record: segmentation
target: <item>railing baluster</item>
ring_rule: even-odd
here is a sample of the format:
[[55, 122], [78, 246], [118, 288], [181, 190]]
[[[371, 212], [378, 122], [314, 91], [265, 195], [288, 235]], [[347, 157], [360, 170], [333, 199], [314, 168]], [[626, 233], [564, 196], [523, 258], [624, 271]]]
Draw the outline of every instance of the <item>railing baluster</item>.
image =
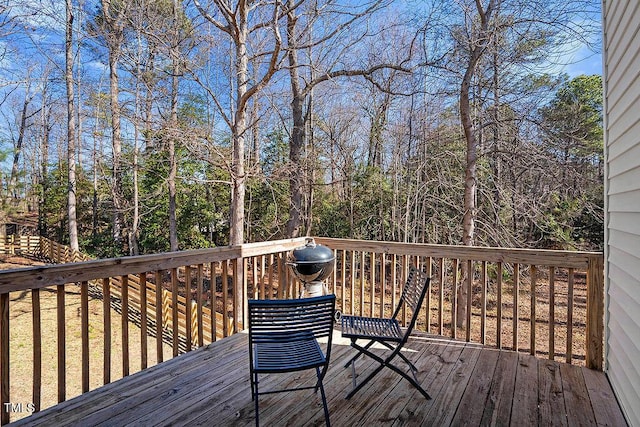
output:
[[452, 338], [457, 339], [457, 306], [458, 302], [457, 295], [457, 289], [459, 285], [459, 267], [458, 269], [459, 261], [456, 257], [452, 261], [452, 272], [453, 276], [452, 278], [451, 301], [451, 334]]
[[257, 257], [251, 257], [252, 273], [252, 294], [254, 299], [258, 299], [259, 297], [258, 275]]
[[197, 316], [196, 314], [197, 322], [198, 347], [202, 347], [204, 345], [203, 316], [203, 308], [204, 304], [203, 293], [203, 264], [198, 264], [197, 269]]
[[156, 335], [156, 356], [159, 364], [163, 361], [163, 340], [162, 342], [164, 326], [163, 325], [164, 318], [163, 311], [163, 272], [160, 270], [155, 272], [155, 291]]
[[260, 299], [265, 299], [265, 255], [261, 255], [260, 258]]
[[[410, 258], [407, 254], [403, 254], [402, 271], [402, 291], [404, 291], [404, 286], [407, 280], [409, 272]], [[402, 311], [403, 315], [403, 326], [407, 326], [408, 322], [409, 314], [404, 306]]]
[[467, 303], [466, 326], [466, 341], [469, 342], [471, 341], [471, 325], [472, 311], [473, 289], [473, 261], [469, 259], [467, 262]]
[[481, 266], [481, 309], [480, 342], [484, 345], [486, 345], [486, 320], [487, 298], [487, 261], [482, 261]]
[[553, 360], [555, 356], [555, 268], [552, 266], [549, 273], [549, 329], [548, 333], [549, 349], [549, 359]]
[[334, 267], [331, 276], [331, 286], [329, 289], [329, 293], [333, 293], [337, 296], [338, 295], [337, 284], [337, 271], [338, 255], [337, 253], [338, 251], [334, 249], [332, 252], [333, 252], [334, 260]]
[[374, 317], [375, 305], [375, 299], [376, 277], [375, 273], [376, 267], [376, 253], [371, 251], [370, 256], [371, 264], [370, 269], [370, 273], [371, 281], [370, 279], [371, 295], [370, 299], [371, 303], [370, 312], [370, 317]]
[[360, 265], [360, 311], [359, 309], [360, 316], [364, 316], [365, 298], [365, 276], [366, 252], [363, 251], [359, 253]]
[[341, 294], [342, 298], [341, 311], [345, 314], [346, 306], [346, 269], [347, 251], [342, 249], [341, 268], [341, 290], [342, 290]]
[[89, 318], [88, 295], [88, 281], [81, 281], [81, 342], [82, 348], [81, 352], [82, 368], [82, 393], [89, 391]]
[[385, 316], [385, 312], [386, 294], [387, 291], [386, 286], [387, 283], [386, 278], [386, 254], [381, 252], [381, 278], [380, 283], [381, 281], [380, 288], [380, 318], [389, 317]]
[[147, 296], [147, 292], [146, 273], [140, 273], [138, 277], [139, 278], [140, 306], [140, 314], [141, 318], [140, 323], [140, 329], [141, 347], [140, 358], [141, 370], [148, 368], [148, 350], [147, 346], [148, 344], [147, 340], [148, 332], [148, 322], [147, 311], [148, 307]]
[[178, 356], [179, 352], [179, 334], [178, 311], [178, 268], [171, 268], [171, 312], [172, 334], [172, 341], [173, 357]]
[[33, 374], [32, 397], [32, 402], [37, 410], [40, 410], [41, 406], [42, 378], [42, 339], [41, 316], [41, 308], [40, 289], [32, 289], [32, 312], [33, 334]]
[[102, 280], [103, 290], [103, 326], [104, 330], [103, 343], [103, 384], [107, 384], [111, 382], [111, 302], [110, 281], [109, 277]]
[[121, 322], [122, 344], [122, 363], [123, 377], [128, 376], [130, 372], [129, 353], [129, 299], [128, 295], [129, 291], [128, 275], [123, 275], [121, 278], [121, 297], [122, 309]]
[[[431, 316], [432, 302], [432, 281], [429, 281], [426, 297], [425, 322], [426, 320], [426, 332], [431, 334], [431, 322], [432, 314]], [[426, 273], [428, 277], [431, 277], [433, 273], [432, 268], [432, 258], [427, 256], [426, 265]]]
[[519, 264], [515, 263], [513, 267], [514, 268], [513, 277], [513, 325], [512, 323], [513, 331], [513, 350], [518, 351], [519, 320]]
[[211, 284], [210, 289], [211, 295], [210, 299], [211, 303], [210, 305], [211, 315], [211, 342], [215, 342], [217, 339], [217, 306], [217, 276], [216, 263], [211, 261], [210, 266], [210, 278]]
[[[227, 320], [228, 316], [228, 263], [226, 260], [222, 262], [222, 303], [223, 327], [223, 336], [225, 337], [229, 336], [228, 324]], [[278, 292], [281, 293], [281, 286], [279, 286]]]
[[[234, 290], [233, 295], [233, 333], [237, 333], [242, 329], [239, 322], [246, 323], [248, 318], [246, 319], [242, 317], [241, 313], [248, 313], [248, 307], [246, 295], [248, 294], [248, 290], [247, 275], [243, 273], [246, 271], [247, 264], [246, 266], [247, 259], [238, 259], [232, 260]], [[241, 293], [237, 292], [237, 286], [238, 280], [241, 280], [242, 285], [242, 289]], [[284, 263], [285, 257], [283, 253], [283, 268], [287, 269]], [[243, 305], [241, 308], [241, 301]], [[238, 276], [242, 276], [239, 279]]]
[[56, 293], [57, 297], [57, 357], [58, 363], [57, 367], [58, 389], [57, 397], [59, 403], [66, 400], [66, 341], [65, 326], [66, 322], [65, 313], [65, 285], [58, 285]]
[[350, 285], [351, 285], [350, 292], [350, 307], [349, 314], [355, 314], [355, 289], [356, 275], [355, 270], [356, 260], [355, 258], [356, 256], [355, 251], [351, 251], [351, 263], [350, 274], [351, 278]]
[[445, 272], [445, 262], [444, 258], [439, 258], [439, 275], [440, 273], [439, 282], [440, 280], [439, 287], [438, 313], [438, 325], [439, 323], [438, 334], [440, 335], [444, 335], [444, 296]]
[[191, 301], [191, 273], [192, 269], [191, 266], [185, 266], [185, 283], [184, 287], [185, 299], [185, 322], [186, 344], [186, 350], [187, 352], [191, 351], [192, 347], [193, 333], [192, 334]]
[[530, 354], [535, 356], [536, 352], [536, 329], [537, 325], [536, 318], [536, 312], [537, 298], [536, 294], [537, 272], [537, 268], [535, 265], [531, 265], [530, 268], [531, 283], [530, 296], [531, 305], [530, 322]]
[[273, 268], [274, 258], [273, 254], [269, 254], [269, 258], [268, 277], [269, 290], [268, 294], [267, 299], [271, 299], [274, 298], [274, 284], [273, 275], [274, 273]]
[[277, 295], [276, 299], [281, 299], [285, 298], [286, 294], [286, 287], [287, 283], [282, 266], [282, 258], [280, 254], [276, 254], [275, 257], [277, 261], [277, 268], [278, 284]]
[[0, 422], [7, 425], [10, 421], [9, 412], [4, 409], [6, 404], [10, 402], [10, 355], [9, 340], [10, 334], [9, 297], [9, 293], [1, 293], [0, 296], [0, 380]]
[[496, 344], [497, 348], [502, 349], [502, 281], [503, 267], [502, 262], [497, 262], [497, 307], [496, 330]]
[[573, 318], [574, 296], [574, 269], [569, 267], [568, 272], [568, 280], [567, 303], [567, 326], [566, 359], [566, 363], [571, 363], [572, 361], [573, 327]]

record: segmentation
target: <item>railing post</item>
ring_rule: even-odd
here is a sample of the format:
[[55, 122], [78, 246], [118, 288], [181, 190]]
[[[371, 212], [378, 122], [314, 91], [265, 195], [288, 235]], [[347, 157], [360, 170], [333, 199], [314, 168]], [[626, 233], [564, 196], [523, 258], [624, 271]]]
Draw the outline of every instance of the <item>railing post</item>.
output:
[[591, 369], [602, 370], [603, 366], [604, 326], [604, 260], [602, 255], [589, 258], [587, 273], [587, 311], [586, 334], [586, 366]]

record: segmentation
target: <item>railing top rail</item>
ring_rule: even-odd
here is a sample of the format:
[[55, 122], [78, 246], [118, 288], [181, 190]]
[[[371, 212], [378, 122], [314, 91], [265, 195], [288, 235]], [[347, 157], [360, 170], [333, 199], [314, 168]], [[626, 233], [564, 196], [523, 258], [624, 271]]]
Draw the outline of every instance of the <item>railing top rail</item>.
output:
[[32, 267], [0, 271], [0, 293], [42, 288], [48, 286], [98, 279], [122, 275], [170, 269], [188, 265], [192, 265], [258, 255], [264, 255], [291, 250], [304, 242], [304, 238], [297, 238], [266, 242], [251, 243], [240, 245], [156, 254], [86, 261], [80, 262]]
[[603, 254], [599, 252], [588, 252], [532, 249], [487, 247], [412, 243], [405, 243], [382, 241], [373, 241], [316, 237], [316, 242], [337, 250], [354, 250], [401, 255], [410, 255], [451, 258], [453, 259], [511, 263], [552, 266], [556, 267], [581, 269], [586, 268], [591, 260], [603, 258]]

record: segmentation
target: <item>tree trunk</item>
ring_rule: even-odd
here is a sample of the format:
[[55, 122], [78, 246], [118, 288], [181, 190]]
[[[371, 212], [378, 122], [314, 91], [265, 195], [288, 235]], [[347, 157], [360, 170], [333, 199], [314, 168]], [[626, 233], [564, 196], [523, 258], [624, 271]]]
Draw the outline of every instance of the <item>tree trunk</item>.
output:
[[[461, 84], [459, 106], [462, 125], [466, 141], [466, 157], [464, 199], [463, 233], [462, 240], [464, 245], [469, 246], [474, 245], [476, 212], [477, 210], [477, 159], [478, 143], [471, 113], [470, 100], [470, 87], [478, 64], [491, 38], [488, 29], [489, 21], [495, 5], [495, 0], [490, 0], [485, 11], [479, 0], [476, 3], [478, 16], [481, 24], [477, 34], [471, 36], [469, 58]], [[458, 300], [456, 316], [456, 325], [463, 328], [466, 322], [467, 310], [467, 288], [464, 284], [467, 275], [473, 274], [473, 272], [463, 271], [461, 283], [457, 284]]]
[[[39, 196], [40, 199], [39, 204], [38, 227], [39, 236], [47, 236], [47, 224], [44, 217], [45, 201], [45, 196], [49, 190], [48, 157], [50, 133], [51, 129], [50, 122], [50, 107], [45, 106], [43, 101], [42, 118], [42, 128], [43, 132], [40, 149], [42, 154], [41, 171], [41, 190]], [[46, 85], [43, 94], [43, 100], [49, 100]]]
[[299, 236], [303, 221], [303, 203], [305, 183], [304, 178], [304, 169], [302, 163], [305, 140], [304, 95], [300, 86], [299, 73], [296, 43], [296, 27], [297, 19], [293, 6], [293, 0], [288, 0], [287, 29], [287, 40], [290, 48], [287, 55], [289, 64], [289, 69], [292, 99], [291, 104], [293, 127], [289, 144], [289, 160], [291, 164], [289, 183], [291, 199], [289, 210], [289, 218], [286, 225], [286, 236], [292, 238]]
[[172, 78], [171, 113], [169, 137], [168, 138], [168, 153], [170, 170], [168, 178], [169, 200], [168, 216], [169, 222], [170, 251], [178, 251], [178, 245], [176, 211], [176, 180], [177, 172], [176, 149], [176, 140], [178, 133], [177, 127], [178, 123], [177, 117], [178, 79], [175, 74], [176, 68], [174, 63], [174, 75]]
[[[169, 223], [170, 251], [178, 251], [177, 223], [176, 190], [177, 165], [176, 156], [176, 145], [178, 134], [178, 90], [179, 86], [178, 75], [179, 71], [178, 54], [173, 47], [171, 54], [173, 63], [172, 68], [171, 106], [170, 129], [168, 135], [168, 153], [170, 170], [168, 178], [169, 198], [169, 208], [168, 206]], [[176, 39], [178, 39], [177, 29], [179, 24], [178, 19], [178, 1], [174, 0], [173, 9], [173, 13], [174, 25], [176, 29]]]
[[68, 149], [67, 153], [68, 167], [68, 223], [70, 247], [74, 252], [79, 250], [78, 238], [77, 219], [76, 211], [77, 207], [76, 194], [77, 189], [76, 176], [76, 114], [74, 102], [73, 61], [73, 19], [74, 21], [72, 0], [66, 0], [66, 35], [65, 46], [66, 62], [65, 77], [67, 97], [67, 137]]
[[118, 68], [122, 45], [124, 40], [123, 19], [125, 12], [125, 7], [120, 8], [115, 17], [111, 16], [111, 0], [102, 0], [102, 7], [103, 17], [107, 27], [105, 35], [109, 51], [110, 102], [112, 135], [112, 178], [111, 189], [114, 209], [112, 219], [112, 234], [116, 251], [122, 253], [125, 249], [123, 245], [124, 223], [124, 198], [122, 188], [122, 167], [121, 163], [122, 149], [121, 120], [121, 107], [119, 101], [119, 79]]
[[30, 83], [25, 90], [25, 96], [21, 113], [19, 132], [14, 152], [11, 173], [9, 183], [8, 193], [15, 202], [18, 198], [18, 193], [17, 189], [18, 183], [19, 165], [21, 153], [27, 126], [27, 117], [28, 107], [31, 101], [30, 88]]
[[246, 106], [244, 99], [247, 92], [248, 56], [246, 43], [248, 34], [248, 10], [241, 10], [240, 15], [238, 38], [236, 45], [236, 82], [237, 86], [236, 93], [236, 105], [235, 118], [232, 129], [233, 148], [232, 169], [232, 193], [230, 223], [230, 245], [238, 245], [244, 243], [244, 220], [245, 184], [246, 180], [244, 160], [245, 152]]

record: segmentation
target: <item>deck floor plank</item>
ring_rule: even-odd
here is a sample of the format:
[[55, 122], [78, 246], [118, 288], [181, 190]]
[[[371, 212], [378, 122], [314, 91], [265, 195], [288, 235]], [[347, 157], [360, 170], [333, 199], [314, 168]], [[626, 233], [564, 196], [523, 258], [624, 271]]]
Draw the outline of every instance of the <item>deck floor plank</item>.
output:
[[501, 351], [499, 356], [482, 417], [480, 425], [498, 425], [505, 426], [509, 425], [511, 417], [511, 411], [513, 403], [516, 373], [518, 362], [518, 354], [514, 352]]
[[601, 372], [585, 368], [582, 368], [585, 385], [587, 389], [597, 425], [602, 426], [617, 426], [625, 424], [625, 419], [614, 395], [610, 384], [606, 376]]
[[455, 416], [452, 422], [455, 425], [480, 425], [482, 420], [483, 415], [499, 356], [499, 351], [493, 351], [485, 350], [480, 353], [478, 360], [472, 373], [468, 384], [463, 394]]
[[523, 426], [530, 426], [538, 424], [538, 390], [539, 386], [538, 375], [538, 359], [530, 355], [521, 353], [517, 355], [518, 359], [516, 370], [513, 397], [513, 401], [509, 425], [516, 427]]
[[[493, 425], [627, 425], [604, 373], [536, 358], [526, 354], [503, 351], [416, 332], [407, 345], [408, 357], [418, 367], [418, 380], [433, 399], [427, 400], [403, 378], [389, 369], [384, 369], [350, 400], [344, 398], [352, 386], [351, 369], [342, 367], [355, 352], [336, 330], [331, 365], [324, 381], [332, 424], [336, 426]], [[247, 334], [241, 333], [150, 368], [18, 421], [14, 425], [106, 425], [203, 426], [220, 425], [251, 426], [256, 423], [250, 388]], [[310, 389], [262, 396], [260, 400], [260, 417], [263, 425], [294, 426], [324, 426], [324, 418], [320, 396]], [[261, 390], [315, 384], [315, 374], [311, 372], [261, 376]], [[359, 359], [358, 373], [363, 376], [377, 365], [368, 359]]]
[[539, 360], [538, 365], [539, 384], [538, 393], [539, 391], [538, 400], [539, 408], [538, 425], [545, 426], [567, 426], [567, 422], [565, 405], [560, 368], [559, 364], [549, 360]]
[[596, 421], [585, 383], [581, 367], [565, 364], [560, 364], [560, 369], [563, 388], [563, 394], [565, 402], [565, 406], [567, 413], [567, 418], [581, 426], [596, 426]]

